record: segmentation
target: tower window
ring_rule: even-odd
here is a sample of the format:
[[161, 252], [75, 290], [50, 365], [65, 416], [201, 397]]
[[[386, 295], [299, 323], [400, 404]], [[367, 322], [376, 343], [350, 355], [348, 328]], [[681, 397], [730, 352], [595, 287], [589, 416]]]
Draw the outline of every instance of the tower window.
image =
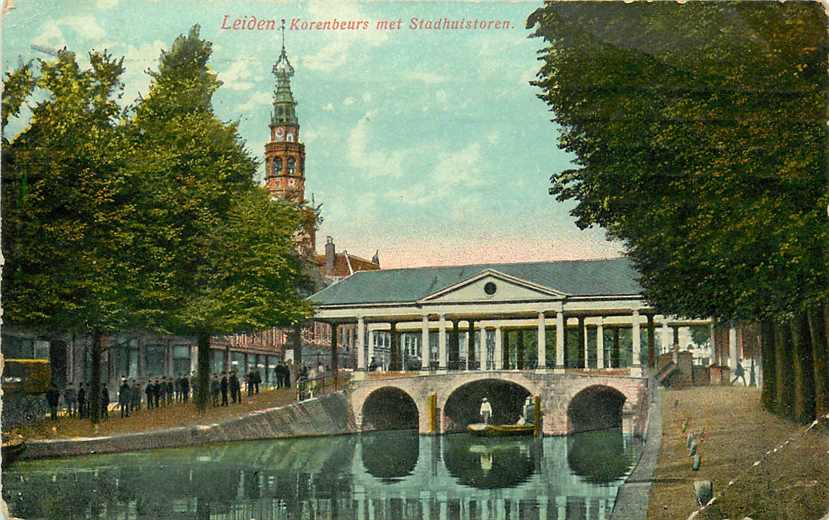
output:
[[294, 141], [294, 137], [293, 133], [288, 133], [287, 136], [287, 140], [288, 142], [292, 142]]
[[273, 160], [273, 175], [277, 176], [281, 174], [282, 168], [282, 159], [276, 156]]
[[295, 159], [292, 157], [288, 159], [288, 175], [294, 175], [295, 173]]

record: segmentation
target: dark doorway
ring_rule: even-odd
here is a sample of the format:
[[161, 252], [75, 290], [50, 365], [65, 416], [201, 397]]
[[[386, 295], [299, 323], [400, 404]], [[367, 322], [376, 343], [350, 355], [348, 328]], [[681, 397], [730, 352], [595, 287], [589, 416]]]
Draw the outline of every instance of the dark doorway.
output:
[[622, 393], [610, 387], [599, 385], [586, 388], [581, 391], [573, 398], [568, 407], [569, 433], [573, 433], [602, 430], [622, 427], [622, 412], [624, 403], [626, 399]]
[[416, 404], [410, 396], [401, 390], [391, 387], [385, 387], [377, 390], [370, 394], [363, 405], [363, 416], [362, 431], [418, 429], [418, 413]]
[[522, 413], [524, 401], [531, 394], [528, 390], [517, 384], [501, 380], [487, 379], [466, 384], [454, 391], [447, 400], [444, 411], [446, 419], [446, 432], [464, 432], [469, 424], [481, 423], [480, 408], [482, 399], [486, 397], [491, 404], [493, 411], [491, 422], [495, 424], [514, 424]]

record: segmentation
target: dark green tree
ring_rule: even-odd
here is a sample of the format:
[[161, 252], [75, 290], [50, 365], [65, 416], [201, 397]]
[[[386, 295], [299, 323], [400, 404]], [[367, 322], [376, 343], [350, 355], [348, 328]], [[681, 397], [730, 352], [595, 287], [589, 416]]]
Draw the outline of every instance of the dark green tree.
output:
[[129, 253], [138, 231], [133, 224], [137, 209], [132, 203], [135, 184], [122, 172], [128, 151], [121, 127], [122, 112], [117, 103], [121, 87], [122, 62], [105, 53], [90, 53], [90, 68], [81, 70], [73, 53], [61, 52], [55, 61], [40, 61], [37, 79], [27, 67], [7, 77], [3, 124], [8, 114], [15, 115], [35, 85], [45, 97], [33, 107], [29, 125], [4, 147], [3, 212], [3, 252], [6, 262], [4, 266], [3, 305], [7, 321], [51, 337], [70, 332], [92, 336], [91, 418], [96, 422], [100, 415], [102, 339], [105, 335], [134, 325], [134, 311], [140, 303], [142, 282]]
[[[576, 168], [553, 175], [551, 193], [561, 200], [576, 200], [574, 214], [580, 227], [603, 226], [611, 237], [622, 241], [639, 272], [646, 297], [663, 313], [728, 320], [768, 320], [789, 338], [795, 367], [793, 416], [804, 420], [827, 408], [825, 320], [819, 319], [825, 311], [829, 287], [827, 202], [825, 104], [827, 89], [825, 16], [819, 4], [752, 2], [612, 5], [568, 2], [552, 3], [534, 13], [528, 21], [550, 45], [541, 52], [542, 65], [537, 83], [561, 130], [558, 146], [575, 154]], [[775, 364], [776, 372], [787, 378], [786, 364]], [[762, 341], [768, 349], [776, 342]]]
[[142, 206], [149, 210], [141, 216], [160, 231], [148, 239], [154, 252], [144, 268], [157, 274], [153, 290], [163, 309], [159, 325], [162, 330], [196, 338], [198, 346], [198, 407], [206, 407], [209, 382], [210, 338], [215, 335], [241, 332], [296, 323], [309, 315], [310, 309], [296, 291], [303, 277], [292, 239], [301, 229], [301, 207], [270, 200], [253, 181], [258, 166], [238, 134], [238, 124], [219, 121], [212, 108], [212, 96], [222, 84], [208, 65], [212, 45], [199, 37], [199, 26], [194, 26], [187, 36], [178, 36], [169, 51], [163, 51], [147, 96], [137, 103], [130, 131], [134, 145], [130, 164], [141, 183]]

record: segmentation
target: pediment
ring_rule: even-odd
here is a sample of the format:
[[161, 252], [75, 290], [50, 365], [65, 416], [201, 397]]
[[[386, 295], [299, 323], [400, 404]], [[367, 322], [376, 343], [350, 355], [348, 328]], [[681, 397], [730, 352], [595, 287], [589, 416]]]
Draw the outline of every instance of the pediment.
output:
[[487, 270], [475, 276], [429, 295], [419, 301], [423, 303], [499, 302], [549, 300], [559, 300], [567, 294], [534, 283], [493, 270]]

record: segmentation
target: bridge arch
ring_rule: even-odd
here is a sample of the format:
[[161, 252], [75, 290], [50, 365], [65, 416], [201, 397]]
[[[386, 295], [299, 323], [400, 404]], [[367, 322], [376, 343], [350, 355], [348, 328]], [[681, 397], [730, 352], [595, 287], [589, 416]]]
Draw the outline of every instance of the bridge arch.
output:
[[479, 412], [482, 399], [486, 398], [490, 401], [493, 411], [492, 422], [498, 424], [514, 423], [521, 414], [525, 398], [532, 395], [533, 386], [524, 381], [519, 382], [506, 378], [483, 377], [457, 385], [445, 394], [447, 396], [442, 407], [443, 425], [442, 432], [448, 433], [465, 431], [467, 425], [481, 421]]
[[628, 397], [621, 391], [611, 386], [600, 384], [595, 384], [582, 389], [571, 398], [567, 407], [567, 433], [575, 433], [623, 427], [623, 421], [624, 407]]
[[361, 431], [384, 430], [395, 430], [418, 429], [420, 414], [416, 400], [407, 392], [399, 387], [390, 385], [381, 387], [373, 390], [363, 399], [360, 414], [360, 427]]

